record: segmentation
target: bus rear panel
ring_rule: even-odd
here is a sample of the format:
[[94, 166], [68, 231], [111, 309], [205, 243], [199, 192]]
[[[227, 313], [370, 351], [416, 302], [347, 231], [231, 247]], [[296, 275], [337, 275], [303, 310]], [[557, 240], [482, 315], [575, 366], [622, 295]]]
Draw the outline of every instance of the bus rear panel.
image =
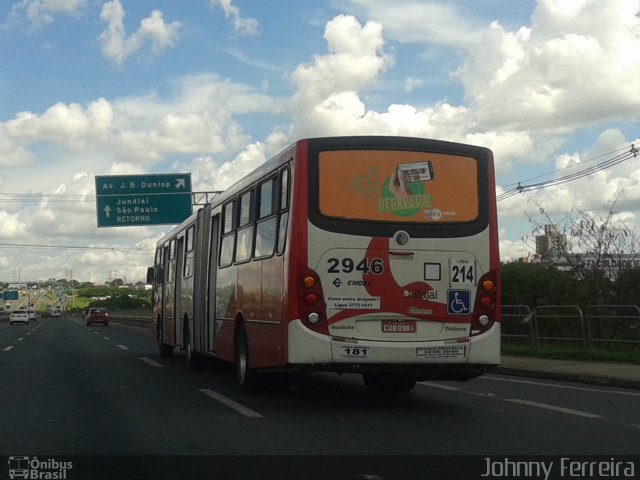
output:
[[339, 371], [374, 372], [406, 372], [416, 374], [417, 378], [469, 379], [483, 373], [500, 362], [500, 280], [493, 161], [491, 152], [484, 148], [438, 141], [392, 137], [343, 137], [330, 139], [312, 139], [299, 143], [297, 168], [292, 232], [299, 242], [294, 248], [289, 290], [297, 293], [297, 302], [291, 302], [291, 321], [288, 327], [288, 362], [312, 368]]

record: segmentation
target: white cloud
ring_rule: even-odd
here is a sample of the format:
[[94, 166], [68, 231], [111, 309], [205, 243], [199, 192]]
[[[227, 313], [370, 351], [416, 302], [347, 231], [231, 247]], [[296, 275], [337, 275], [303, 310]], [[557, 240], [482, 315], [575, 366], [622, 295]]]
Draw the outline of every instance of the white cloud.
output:
[[640, 8], [638, 1], [620, 0], [586, 0], [579, 2], [568, 2], [561, 0], [539, 0], [531, 27], [524, 27], [512, 33], [495, 21], [472, 52], [460, 73], [468, 98], [475, 110], [478, 122], [492, 128], [534, 129], [561, 132], [568, 132], [595, 122], [627, 119], [636, 116], [640, 105], [640, 18], [636, 14]]
[[52, 23], [57, 15], [76, 16], [85, 6], [87, 0], [22, 0], [12, 6], [11, 20], [15, 22], [16, 20], [25, 15], [31, 24], [33, 28], [39, 28]]
[[12, 238], [17, 235], [25, 233], [25, 225], [21, 219], [19, 214], [10, 214], [5, 211], [0, 210], [0, 225], [2, 225], [2, 228], [0, 228], [0, 238]]
[[412, 92], [417, 89], [423, 86], [424, 85], [424, 81], [422, 79], [414, 77], [415, 76], [410, 76], [405, 80], [404, 89], [407, 92]]
[[125, 13], [120, 0], [112, 0], [104, 4], [99, 18], [108, 24], [107, 29], [100, 34], [99, 39], [102, 45], [102, 54], [118, 66], [122, 65], [127, 58], [139, 52], [146, 44], [150, 45], [151, 51], [158, 56], [166, 49], [173, 46], [177, 39], [181, 23], [177, 21], [168, 24], [164, 21], [162, 12], [154, 10], [149, 17], [141, 20], [139, 28], [127, 38], [124, 23]]
[[173, 95], [167, 99], [160, 99], [153, 95], [120, 99], [110, 102], [105, 99], [99, 99], [87, 105], [57, 103], [40, 115], [29, 112], [19, 112], [14, 119], [0, 124], [0, 164], [27, 163], [30, 158], [27, 146], [45, 143], [58, 146], [95, 159], [96, 171], [112, 162], [128, 162], [141, 165], [162, 161], [169, 154], [192, 154], [196, 155], [237, 151], [247, 144], [248, 137], [233, 116], [247, 113], [273, 111], [275, 102], [264, 94], [255, 92], [246, 86], [223, 80], [214, 75], [192, 75], [176, 80]]
[[0, 124], [0, 166], [11, 167], [25, 165], [32, 163], [33, 159], [27, 149], [18, 142], [16, 142], [9, 137], [6, 132], [4, 126]]
[[[499, 242], [500, 257], [504, 261], [514, 261], [521, 258], [527, 258], [535, 252], [535, 245], [532, 246], [527, 244], [521, 240], [515, 241], [504, 239]], [[505, 234], [507, 232], [502, 231], [501, 234]]]
[[385, 0], [348, 0], [348, 3], [364, 12], [368, 18], [383, 23], [388, 37], [404, 43], [434, 44], [448, 46], [467, 47], [480, 40], [483, 30], [469, 21], [465, 12], [451, 3], [425, 2], [414, 0], [410, 1], [396, 2]]
[[226, 18], [231, 20], [235, 31], [241, 35], [250, 36], [258, 35], [260, 33], [259, 28], [259, 24], [257, 20], [253, 18], [243, 18], [238, 7], [232, 4], [232, 0], [210, 0], [211, 5], [212, 7], [219, 6], [224, 12]]

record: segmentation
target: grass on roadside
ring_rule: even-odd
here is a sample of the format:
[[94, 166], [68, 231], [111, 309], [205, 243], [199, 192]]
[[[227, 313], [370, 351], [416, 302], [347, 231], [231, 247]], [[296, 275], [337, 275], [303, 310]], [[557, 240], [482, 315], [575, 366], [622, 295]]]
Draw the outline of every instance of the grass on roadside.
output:
[[502, 343], [502, 353], [506, 355], [514, 355], [557, 359], [623, 363], [640, 364], [640, 348], [631, 346], [599, 347], [582, 348], [574, 346], [554, 345], [542, 345], [537, 348], [529, 345], [524, 345], [510, 344]]

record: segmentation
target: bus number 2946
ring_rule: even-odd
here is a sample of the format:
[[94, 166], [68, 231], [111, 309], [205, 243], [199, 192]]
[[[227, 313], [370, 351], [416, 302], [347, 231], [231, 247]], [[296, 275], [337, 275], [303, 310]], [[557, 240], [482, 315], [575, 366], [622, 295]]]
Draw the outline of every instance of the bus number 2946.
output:
[[356, 260], [347, 257], [341, 260], [337, 258], [329, 258], [327, 261], [329, 265], [327, 272], [330, 273], [350, 273], [354, 271], [366, 274], [371, 273], [375, 275], [381, 275], [384, 271], [384, 263], [382, 259], [378, 258], [369, 259], [365, 258], [356, 263]]

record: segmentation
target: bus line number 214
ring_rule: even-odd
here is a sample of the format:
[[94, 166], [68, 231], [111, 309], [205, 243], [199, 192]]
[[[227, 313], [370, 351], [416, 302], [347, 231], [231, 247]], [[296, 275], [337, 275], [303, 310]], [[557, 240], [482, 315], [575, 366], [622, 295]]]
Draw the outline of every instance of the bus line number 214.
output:
[[473, 265], [451, 265], [451, 273], [452, 277], [451, 279], [452, 283], [474, 283], [474, 270]]
[[329, 265], [327, 272], [330, 273], [350, 273], [354, 271], [358, 272], [362, 272], [362, 274], [368, 274], [381, 275], [384, 271], [384, 263], [382, 259], [378, 258], [369, 259], [365, 258], [359, 261], [347, 257], [347, 258], [340, 259], [331, 257], [326, 261]]

